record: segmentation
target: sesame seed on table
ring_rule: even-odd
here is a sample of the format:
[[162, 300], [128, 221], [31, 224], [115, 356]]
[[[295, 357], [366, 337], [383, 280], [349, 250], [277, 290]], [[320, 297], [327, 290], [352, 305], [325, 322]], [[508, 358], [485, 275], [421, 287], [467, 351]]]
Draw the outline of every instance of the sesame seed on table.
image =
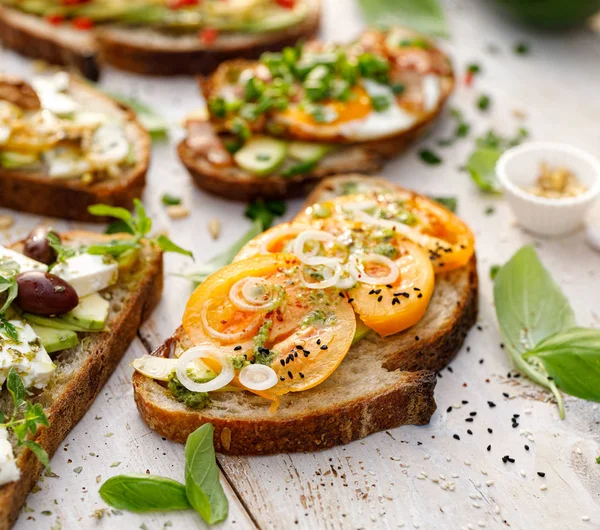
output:
[[[401, 427], [318, 453], [249, 457], [217, 456], [230, 506], [230, 516], [222, 528], [301, 529], [407, 528], [436, 529], [482, 528], [491, 529], [600, 529], [598, 489], [600, 442], [600, 406], [566, 396], [566, 419], [560, 420], [551, 395], [514, 370], [497, 328], [489, 268], [505, 262], [521, 245], [532, 243], [569, 298], [582, 326], [600, 327], [600, 301], [597, 288], [600, 274], [600, 255], [587, 246], [581, 233], [557, 240], [537, 239], [518, 228], [504, 198], [481, 195], [466, 173], [458, 171], [473, 147], [473, 138], [491, 128], [508, 135], [525, 125], [534, 139], [564, 141], [596, 153], [598, 149], [600, 35], [585, 31], [557, 35], [532, 32], [500, 16], [489, 2], [454, 0], [444, 3], [453, 38], [440, 44], [451, 54], [460, 81], [449, 107], [460, 107], [471, 124], [472, 136], [447, 148], [437, 147], [437, 140], [447, 135], [454, 123], [447, 115], [420, 144], [387, 165], [381, 174], [392, 181], [432, 196], [457, 196], [459, 215], [475, 230], [480, 283], [480, 317], [450, 369], [438, 374], [435, 394], [438, 407], [429, 425]], [[184, 466], [183, 446], [161, 438], [142, 422], [133, 402], [130, 361], [160, 345], [176, 329], [193, 286], [180, 275], [229, 246], [249, 225], [243, 214], [245, 204], [224, 201], [197, 190], [173, 153], [182, 133], [177, 124], [199, 104], [198, 85], [191, 78], [147, 78], [107, 69], [101, 86], [138, 97], [167, 117], [172, 124], [171, 141], [155, 145], [144, 201], [157, 229], [166, 229], [179, 245], [194, 250], [196, 265], [177, 255], [166, 256], [164, 297], [83, 420], [69, 434], [51, 461], [53, 476], [41, 481], [15, 526], [17, 530], [44, 528], [163, 528], [169, 522], [173, 529], [204, 527], [194, 512], [159, 514], [112, 513], [98, 496], [99, 483], [116, 474], [148, 472], [181, 480]], [[350, 39], [363, 27], [355, 0], [325, 0], [323, 37], [340, 40]], [[0, 209], [0, 214], [13, 217], [15, 225], [0, 232], [0, 242], [23, 237], [41, 218]], [[0, 49], [0, 71], [30, 76], [31, 62]], [[166, 192], [182, 197], [190, 216], [172, 220], [159, 199]], [[418, 150], [430, 147], [443, 154], [443, 163], [432, 167], [419, 160]], [[468, 89], [460, 80], [467, 64], [479, 62], [483, 70]], [[477, 109], [476, 100], [485, 91], [494, 103], [485, 113]], [[514, 44], [527, 41], [531, 53], [523, 57], [512, 52]], [[207, 227], [214, 218], [220, 220], [220, 233], [215, 241]], [[393, 292], [392, 305], [421, 292]], [[296, 213], [302, 201], [288, 202], [287, 219]], [[57, 229], [85, 227], [79, 223], [55, 222]], [[297, 345], [297, 352], [308, 358], [310, 352]], [[380, 297], [380, 289], [371, 290], [372, 297]], [[499, 53], [488, 53], [491, 44]]]

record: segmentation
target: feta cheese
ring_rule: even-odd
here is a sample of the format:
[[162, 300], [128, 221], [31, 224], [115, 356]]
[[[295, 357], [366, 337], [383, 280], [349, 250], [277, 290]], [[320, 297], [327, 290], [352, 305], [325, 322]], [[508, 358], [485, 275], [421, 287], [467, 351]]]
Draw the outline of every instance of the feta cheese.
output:
[[0, 387], [5, 382], [11, 368], [15, 368], [17, 372], [21, 377], [26, 388], [34, 387], [41, 390], [47, 385], [56, 368], [41, 342], [30, 325], [22, 321], [16, 320], [9, 321], [17, 330], [20, 341], [16, 343], [0, 330]]
[[60, 263], [52, 269], [52, 273], [58, 276], [71, 284], [80, 298], [102, 290], [116, 282], [118, 277], [118, 263], [109, 257], [100, 255], [93, 255], [85, 253], [69, 258], [67, 258], [64, 263]]
[[45, 264], [32, 259], [13, 250], [0, 246], [0, 270], [4, 266], [8, 269], [12, 268], [9, 266], [11, 261], [15, 263], [15, 273], [37, 270], [45, 272], [48, 270], [48, 266]]
[[72, 114], [80, 108], [77, 102], [71, 97], [64, 93], [69, 89], [69, 78], [67, 74], [63, 72], [59, 72], [52, 76], [37, 77], [33, 79], [32, 84], [40, 99], [41, 104], [43, 108], [59, 116], [63, 116]]
[[0, 428], [0, 486], [18, 480], [20, 477], [20, 471], [16, 464], [12, 446], [8, 438], [8, 432], [6, 428]]

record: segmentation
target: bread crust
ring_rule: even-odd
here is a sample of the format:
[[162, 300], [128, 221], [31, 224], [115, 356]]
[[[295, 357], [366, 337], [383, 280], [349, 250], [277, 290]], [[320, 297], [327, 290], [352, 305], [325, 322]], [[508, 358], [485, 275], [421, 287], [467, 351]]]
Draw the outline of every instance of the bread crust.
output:
[[78, 90], [93, 92], [95, 98], [102, 99], [118, 107], [126, 113], [126, 121], [134, 125], [136, 132], [136, 164], [125, 172], [119, 180], [98, 182], [90, 185], [75, 179], [69, 180], [51, 179], [44, 172], [0, 169], [0, 206], [35, 214], [87, 222], [106, 222], [108, 218], [91, 215], [88, 211], [89, 206], [100, 203], [132, 209], [133, 200], [140, 197], [145, 186], [147, 170], [150, 162], [151, 140], [147, 132], [138, 121], [134, 112], [125, 106], [112, 100], [75, 77], [70, 80]]
[[[39, 429], [35, 439], [51, 457], [69, 432], [84, 415], [118, 364], [136, 335], [140, 325], [150, 314], [160, 298], [163, 284], [163, 270], [162, 253], [157, 249], [153, 249], [151, 256], [143, 262], [143, 274], [140, 274], [132, 295], [120, 311], [118, 319], [111, 325], [111, 330], [103, 333], [102, 341], [88, 357], [65, 387], [60, 395], [46, 411], [51, 427]], [[17, 464], [21, 471], [21, 479], [0, 487], [0, 530], [7, 530], [16, 520], [29, 492], [36, 483], [44, 467], [29, 449], [25, 449], [17, 456]], [[75, 231], [61, 234], [65, 238], [97, 238], [98, 234]]]
[[95, 80], [99, 78], [102, 63], [107, 63], [120, 69], [145, 75], [183, 75], [208, 74], [223, 61], [239, 57], [256, 58], [266, 51], [275, 51], [287, 46], [295, 45], [298, 40], [312, 38], [318, 31], [320, 23], [321, 0], [311, 0], [311, 11], [303, 23], [278, 31], [244, 35], [240, 38], [229, 39], [226, 35], [211, 45], [203, 44], [198, 38], [192, 46], [179, 46], [176, 37], [172, 38], [172, 44], [166, 43], [162, 45], [146, 42], [137, 42], [135, 38], [128, 38], [126, 32], [116, 31], [109, 28], [88, 31], [90, 38], [89, 46], [83, 49], [71, 45], [55, 36], [58, 29], [38, 17], [47, 26], [46, 31], [40, 31], [16, 22], [21, 18], [33, 16], [19, 13], [15, 15], [15, 10], [0, 7], [0, 38], [5, 46], [27, 56], [78, 69], [85, 77]]
[[[363, 339], [371, 344], [364, 347], [369, 360], [373, 360], [372, 351], [383, 352], [383, 370], [397, 374], [397, 378], [389, 386], [344, 402], [337, 406], [309, 408], [298, 414], [262, 416], [258, 419], [248, 416], [212, 413], [210, 407], [197, 411], [178, 404], [162, 385], [136, 372], [133, 375], [134, 397], [143, 420], [161, 435], [183, 444], [188, 435], [204, 423], [211, 422], [215, 428], [215, 450], [226, 454], [247, 455], [320, 450], [362, 438], [375, 432], [408, 424], [422, 425], [428, 423], [436, 407], [434, 397], [436, 373], [444, 368], [458, 352], [469, 330], [476, 322], [478, 306], [478, 282], [475, 256], [464, 268], [441, 275], [447, 283], [455, 282], [461, 285], [444, 322], [431, 330], [426, 314], [422, 325], [387, 338], [375, 336]], [[188, 340], [180, 327], [153, 355], [168, 357], [179, 343], [187, 344]], [[308, 198], [304, 206], [312, 204], [334, 186], [334, 182], [358, 178], [353, 176], [325, 180]], [[363, 366], [367, 372], [371, 367]]]

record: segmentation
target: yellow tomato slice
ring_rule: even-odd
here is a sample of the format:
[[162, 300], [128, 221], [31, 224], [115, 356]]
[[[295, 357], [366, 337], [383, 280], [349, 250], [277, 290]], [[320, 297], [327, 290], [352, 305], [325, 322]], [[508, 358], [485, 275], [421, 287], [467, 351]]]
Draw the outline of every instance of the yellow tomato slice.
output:
[[[196, 289], [188, 303], [182, 320], [183, 328], [195, 345], [211, 344], [217, 346], [226, 355], [246, 355], [247, 360], [254, 361], [257, 355], [263, 355], [270, 359], [270, 365], [280, 380], [272, 389], [255, 393], [271, 399], [289, 392], [302, 391], [316, 386], [329, 376], [341, 362], [350, 348], [356, 327], [354, 310], [336, 288], [313, 290], [302, 282], [300, 273], [302, 264], [290, 254], [269, 254], [238, 261], [212, 275]], [[280, 297], [279, 304], [268, 309], [250, 311], [242, 309], [232, 301], [232, 287], [249, 278], [255, 279]]]
[[[412, 326], [421, 320], [427, 308], [434, 289], [434, 270], [427, 253], [416, 244], [406, 241], [401, 241], [395, 244], [398, 251], [398, 257], [394, 260], [399, 270], [398, 278], [393, 283], [384, 285], [372, 285], [360, 282], [348, 291], [348, 295], [356, 312], [367, 326], [383, 336], [388, 336], [404, 330]], [[365, 267], [367, 274], [375, 277], [386, 274], [387, 270], [379, 270], [378, 266], [370, 267], [366, 262]]]
[[287, 252], [286, 245], [302, 232], [311, 229], [310, 224], [294, 223], [288, 223], [281, 224], [269, 229], [251, 240], [241, 249], [234, 259], [236, 261], [249, 258], [260, 254], [279, 253]]
[[[450, 211], [435, 201], [406, 190], [382, 193], [375, 190], [370, 193], [342, 196], [320, 204], [318, 209], [313, 206], [308, 208], [298, 218], [298, 222], [311, 224], [323, 230], [341, 230], [340, 226], [351, 224], [354, 230], [359, 226], [391, 230], [424, 248], [428, 253], [436, 273], [452, 270], [466, 265], [474, 253], [474, 236], [466, 224]], [[327, 217], [315, 216], [314, 211], [330, 213]]]

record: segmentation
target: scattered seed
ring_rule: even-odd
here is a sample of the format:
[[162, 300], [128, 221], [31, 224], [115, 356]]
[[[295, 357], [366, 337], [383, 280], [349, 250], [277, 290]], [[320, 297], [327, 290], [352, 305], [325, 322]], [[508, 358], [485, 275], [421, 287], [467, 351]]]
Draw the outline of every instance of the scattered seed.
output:
[[213, 239], [214, 240], [218, 239], [221, 229], [221, 224], [219, 219], [215, 217], [214, 217], [209, 220], [208, 225], [208, 229], [210, 234]]
[[180, 205], [167, 206], [166, 211], [167, 215], [172, 219], [180, 219], [188, 217], [190, 214], [190, 210], [186, 206]]

